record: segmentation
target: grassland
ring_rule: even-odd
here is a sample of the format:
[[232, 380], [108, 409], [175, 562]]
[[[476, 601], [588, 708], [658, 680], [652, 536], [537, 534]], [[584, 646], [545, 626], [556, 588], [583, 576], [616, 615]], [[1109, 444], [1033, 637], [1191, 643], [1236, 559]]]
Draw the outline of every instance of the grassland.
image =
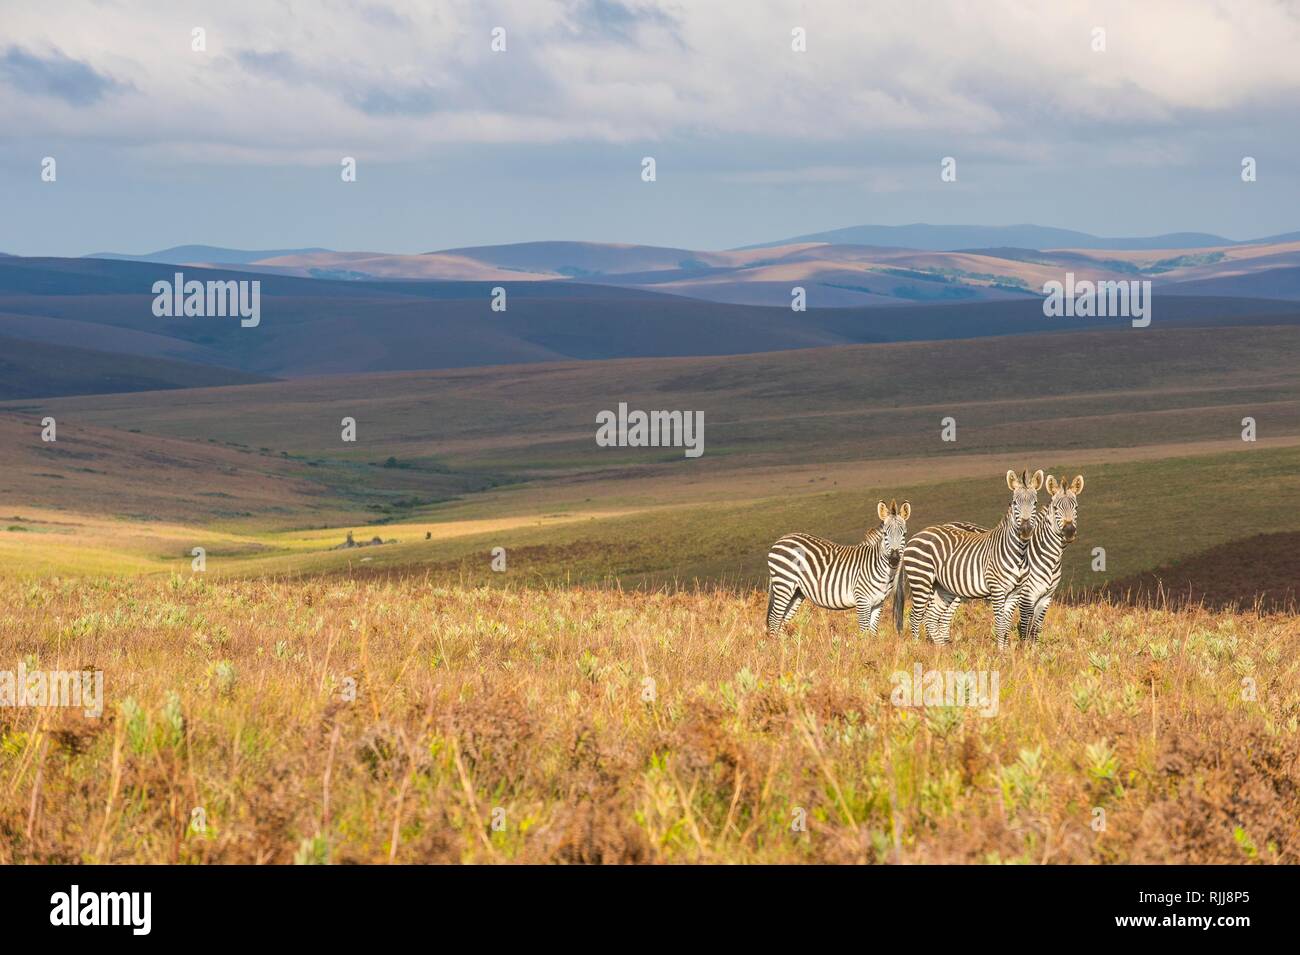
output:
[[[890, 636], [859, 637], [851, 614], [805, 611], [782, 639], [763, 633], [761, 593], [620, 593], [612, 590], [444, 588], [423, 580], [223, 581], [179, 577], [132, 581], [0, 581], [0, 660], [48, 668], [98, 668], [104, 672], [106, 715], [96, 720], [74, 710], [0, 708], [0, 862], [1300, 862], [1300, 633], [1293, 617], [1116, 608], [1101, 603], [1052, 609], [1042, 643], [997, 654], [984, 607], [959, 616], [952, 649]], [[997, 671], [1000, 686], [996, 716], [959, 706], [894, 706], [892, 673], [923, 669]]]
[[[1268, 531], [1279, 563], [1300, 528], [1300, 331], [1265, 327], [878, 346], [707, 360], [605, 362], [282, 382], [225, 388], [10, 403], [0, 409], [0, 667], [102, 670], [106, 714], [0, 706], [0, 862], [926, 862], [1300, 862], [1300, 627], [1294, 614], [1252, 612], [1259, 579], [1242, 579], [1241, 540]], [[1078, 541], [1066, 552], [1066, 591], [1193, 573], [1216, 580], [1236, 610], [1118, 606], [1097, 597], [1052, 608], [1042, 644], [996, 653], [986, 606], [963, 608], [949, 650], [892, 636], [859, 637], [852, 615], [807, 609], [779, 639], [763, 631], [762, 559], [771, 540], [796, 528], [851, 542], [870, 525], [877, 498], [910, 498], [913, 529], [949, 518], [993, 523], [1005, 504], [1004, 470], [1026, 466], [1086, 476]], [[705, 410], [706, 455], [595, 448], [593, 413], [623, 400], [637, 407]], [[916, 666], [999, 676], [997, 715], [955, 706], [895, 707], [890, 676]], [[357, 444], [338, 441], [342, 416], [358, 418]], [[943, 415], [958, 418], [958, 443], [938, 441]], [[58, 442], [39, 440], [43, 415], [58, 419]], [[347, 531], [383, 546], [338, 549]], [[1245, 415], [1257, 418], [1259, 441], [1240, 440]], [[192, 548], [202, 546], [207, 569], [191, 571]]]
[[[1055, 454], [1019, 459], [965, 458], [955, 472], [923, 462], [902, 463], [893, 469], [782, 473], [751, 482], [715, 480], [683, 488], [661, 481], [643, 482], [632, 491], [615, 481], [548, 488], [508, 487], [378, 526], [363, 523], [294, 528], [127, 521], [69, 511], [33, 508], [0, 515], [0, 571], [16, 577], [190, 573], [193, 547], [206, 549], [206, 574], [213, 577], [426, 575], [442, 584], [501, 586], [578, 584], [650, 589], [715, 585], [746, 589], [764, 585], [766, 547], [782, 534], [799, 529], [850, 543], [872, 526], [874, 501], [896, 497], [913, 501], [912, 529], [957, 518], [993, 524], [1006, 504], [1002, 474], [1009, 465], [1043, 467], [1060, 474], [1084, 472], [1089, 483], [1080, 503], [1080, 539], [1065, 552], [1064, 588], [1078, 592], [1184, 560], [1243, 537], [1243, 529], [1300, 532], [1300, 443], [1258, 448], [1237, 440], [1233, 449], [1178, 457]], [[384, 546], [338, 549], [350, 529], [360, 541], [379, 535]], [[505, 548], [506, 571], [492, 569], [493, 549]], [[1209, 564], [1200, 571], [1207, 578], [1233, 576]], [[1105, 568], [1094, 570], [1097, 547], [1105, 548]], [[1243, 603], [1251, 604], [1248, 581], [1239, 581]]]
[[[797, 529], [851, 543], [876, 523], [872, 512], [876, 499], [911, 499], [914, 509], [909, 525], [914, 529], [957, 518], [993, 525], [1005, 510], [1004, 470], [989, 474], [928, 484], [893, 483], [864, 488], [813, 490], [776, 497], [646, 507], [618, 516], [574, 515], [575, 520], [521, 523], [514, 527], [427, 542], [398, 524], [383, 529], [402, 544], [361, 552], [371, 560], [360, 565], [357, 552], [304, 553], [259, 561], [260, 570], [278, 573], [426, 572], [443, 582], [491, 584], [505, 577], [537, 584], [574, 583], [653, 588], [716, 583], [743, 588], [765, 585], [765, 557], [772, 540]], [[1088, 487], [1080, 501], [1080, 539], [1067, 550], [1063, 571], [1065, 589], [1083, 590], [1218, 546], [1241, 536], [1241, 529], [1261, 527], [1277, 531], [1300, 530], [1300, 445], [1189, 457], [1074, 467], [1087, 473]], [[491, 550], [504, 546], [509, 567], [505, 575], [491, 570]], [[1073, 466], [1036, 458], [1029, 463], [1063, 474]], [[1094, 572], [1095, 547], [1106, 549], [1105, 568]], [[1253, 485], [1269, 489], [1259, 494], [1224, 491]], [[250, 565], [235, 565], [228, 572], [247, 575]]]
[[[49, 413], [68, 426], [141, 431], [144, 435], [193, 439], [323, 466], [320, 483], [335, 494], [356, 492], [358, 484], [410, 494], [412, 475], [428, 484], [439, 475], [488, 474], [523, 479], [662, 477], [678, 481], [796, 463], [826, 464], [1029, 451], [1135, 447], [1237, 438], [1245, 414], [1257, 419], [1261, 439], [1300, 435], [1300, 326], [1092, 332], [938, 342], [867, 345], [724, 357], [579, 362], [295, 380], [243, 387], [0, 403], [0, 410], [37, 418]], [[705, 455], [687, 463], [678, 449], [597, 448], [593, 440], [596, 413], [622, 401], [632, 408], [692, 409], [705, 413]], [[357, 442], [341, 442], [339, 422], [347, 415], [357, 420]], [[941, 418], [956, 418], [957, 442], [940, 441]], [[390, 457], [405, 467], [374, 470]]]
[[[1142, 572], [1256, 532], [1300, 530], [1294, 501], [1300, 428], [1300, 328], [1264, 326], [1025, 336], [1019, 338], [862, 346], [719, 358], [570, 363], [289, 381], [224, 388], [29, 401], [0, 405], [0, 516], [0, 571], [25, 576], [186, 571], [193, 546], [205, 546], [215, 575], [432, 571], [437, 579], [496, 583], [487, 567], [490, 548], [507, 547], [513, 579], [655, 587], [698, 580], [752, 586], [761, 580], [761, 558], [769, 541], [793, 528], [857, 540], [876, 497], [911, 498], [917, 525], [957, 518], [991, 523], [1003, 505], [999, 476], [1008, 466], [1087, 471], [1083, 542], [1069, 551], [1068, 577], [1078, 587]], [[618, 404], [703, 410], [706, 422], [704, 457], [689, 461], [676, 449], [599, 448], [592, 439], [595, 412]], [[348, 530], [398, 543], [359, 551], [334, 551]], [[41, 442], [39, 422], [47, 413], [59, 421], [58, 443]], [[1259, 442], [1240, 441], [1241, 418], [1256, 418]], [[957, 420], [957, 442], [940, 441], [940, 419]], [[357, 419], [357, 442], [340, 440], [342, 417]], [[1094, 546], [1108, 550], [1105, 572], [1090, 570]]]

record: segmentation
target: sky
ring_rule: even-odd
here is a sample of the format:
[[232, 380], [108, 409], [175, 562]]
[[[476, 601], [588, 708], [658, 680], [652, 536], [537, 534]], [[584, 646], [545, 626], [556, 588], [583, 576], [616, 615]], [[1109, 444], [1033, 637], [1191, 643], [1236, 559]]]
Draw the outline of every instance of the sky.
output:
[[[1240, 239], [1300, 230], [1300, 4], [1268, 0], [1100, 2], [777, 0], [172, 0], [0, 0], [0, 252], [31, 255], [145, 252], [189, 242], [260, 250], [303, 247], [406, 252], [544, 239], [606, 241], [721, 249], [858, 224], [1042, 224], [1118, 236], [1201, 230]], [[356, 159], [356, 182], [341, 180], [342, 158]], [[1256, 182], [1242, 182], [1242, 158], [1255, 159]], [[955, 159], [956, 181], [940, 178], [943, 158]], [[655, 158], [655, 181], [642, 180], [644, 157]], [[55, 159], [55, 181], [41, 179], [45, 157]]]

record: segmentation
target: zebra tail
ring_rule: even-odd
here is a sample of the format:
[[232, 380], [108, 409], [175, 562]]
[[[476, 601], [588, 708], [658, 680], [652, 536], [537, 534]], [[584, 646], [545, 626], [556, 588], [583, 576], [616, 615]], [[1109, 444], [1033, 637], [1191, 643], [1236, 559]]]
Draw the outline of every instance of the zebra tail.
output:
[[904, 614], [906, 595], [905, 591], [906, 577], [903, 571], [903, 564], [900, 558], [896, 576], [894, 602], [894, 609], [893, 613], [896, 633], [902, 635], [904, 628]]

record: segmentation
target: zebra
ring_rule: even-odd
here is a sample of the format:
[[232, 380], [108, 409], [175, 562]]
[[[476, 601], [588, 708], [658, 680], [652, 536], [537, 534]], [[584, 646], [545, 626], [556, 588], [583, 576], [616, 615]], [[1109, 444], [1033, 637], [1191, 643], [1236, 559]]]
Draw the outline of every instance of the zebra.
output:
[[790, 534], [773, 543], [768, 555], [769, 591], [767, 626], [769, 634], [780, 633], [805, 598], [820, 607], [839, 610], [856, 609], [860, 631], [876, 633], [881, 610], [897, 580], [899, 562], [906, 543], [906, 522], [911, 512], [910, 502], [878, 502], [877, 511], [881, 524], [867, 533], [861, 543], [849, 546], [838, 544], [809, 534]]
[[1047, 475], [1045, 488], [1052, 499], [1040, 512], [1036, 528], [1026, 548], [1027, 578], [1019, 600], [1019, 636], [1022, 641], [1037, 642], [1046, 612], [1059, 585], [1064, 548], [1075, 540], [1077, 533], [1077, 496], [1083, 491], [1084, 479], [1080, 474], [1067, 486], [1057, 482], [1053, 475]]
[[1012, 495], [1006, 514], [992, 530], [961, 521], [928, 527], [915, 535], [905, 548], [902, 560], [900, 587], [895, 591], [895, 627], [902, 632], [903, 586], [912, 593], [911, 631], [914, 639], [919, 639], [923, 620], [932, 640], [941, 645], [949, 642], [951, 619], [962, 599], [987, 598], [992, 602], [995, 619], [995, 632], [999, 649], [1006, 649], [1012, 619], [1027, 572], [1025, 550], [1036, 523], [1037, 492], [1043, 485], [1044, 475], [1040, 469], [1031, 478], [1026, 470], [1020, 476], [1008, 469], [1005, 480]]

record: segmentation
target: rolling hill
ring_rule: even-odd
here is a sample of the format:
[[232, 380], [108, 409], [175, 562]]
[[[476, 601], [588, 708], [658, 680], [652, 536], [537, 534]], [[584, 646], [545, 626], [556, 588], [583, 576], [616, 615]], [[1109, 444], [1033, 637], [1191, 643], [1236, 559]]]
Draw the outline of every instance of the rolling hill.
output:
[[[689, 474], [741, 474], [758, 466], [887, 460], [1105, 447], [1134, 447], [1239, 438], [1241, 416], [1256, 417], [1261, 439], [1300, 435], [1300, 326], [1243, 326], [1226, 335], [1218, 328], [1154, 328], [1130, 335], [1101, 332], [821, 348], [723, 357], [649, 358], [308, 378], [233, 387], [0, 403], [0, 409], [55, 415], [62, 421], [226, 444], [300, 457], [380, 462], [391, 456], [408, 467], [508, 473], [516, 477], [593, 478], [640, 475], [679, 480], [687, 473], [680, 449], [600, 448], [594, 442], [595, 413], [626, 401], [630, 407], [702, 410], [707, 423], [707, 454], [690, 464]], [[358, 441], [346, 446], [339, 439], [339, 421], [346, 415], [358, 419]], [[958, 421], [958, 442], [940, 442], [940, 418], [951, 415]], [[407, 480], [401, 467], [368, 478], [379, 484]]]
[[[491, 579], [480, 557], [501, 544], [527, 580], [600, 582], [613, 573], [632, 587], [692, 579], [752, 584], [771, 536], [798, 528], [852, 540], [877, 494], [911, 496], [920, 522], [953, 518], [995, 520], [1002, 495], [999, 475], [1011, 464], [1088, 473], [1087, 537], [1110, 552], [1107, 576], [1087, 572], [1091, 544], [1070, 554], [1070, 578], [1128, 577], [1228, 542], [1244, 528], [1296, 531], [1296, 456], [1300, 449], [1300, 325], [1243, 326], [1234, 329], [1157, 327], [1126, 335], [1103, 331], [833, 347], [733, 356], [623, 359], [310, 378], [218, 387], [0, 402], [0, 507], [11, 516], [0, 529], [0, 564], [17, 572], [144, 572], [183, 569], [196, 542], [210, 548], [213, 574], [434, 573], [441, 579]], [[689, 460], [680, 448], [600, 448], [594, 440], [596, 413], [622, 402], [633, 408], [701, 411], [706, 422], [704, 456]], [[336, 549], [348, 529], [398, 542], [360, 552]], [[39, 422], [47, 414], [58, 420], [59, 442], [41, 442]], [[1259, 442], [1240, 440], [1244, 416], [1256, 418]], [[356, 418], [357, 441], [341, 441], [342, 418]], [[956, 422], [956, 442], [940, 439], [945, 417]]]
[[[809, 311], [718, 303], [636, 287], [561, 281], [461, 282], [400, 280], [328, 281], [285, 275], [260, 275], [262, 323], [244, 329], [236, 319], [159, 318], [152, 315], [152, 282], [172, 278], [177, 266], [95, 259], [0, 259], [0, 336], [52, 345], [72, 344], [97, 351], [219, 367], [261, 377], [287, 377], [616, 358], [738, 354], [874, 342], [934, 340], [1038, 332], [1070, 332], [1096, 328], [1132, 332], [1125, 320], [1044, 317], [1039, 299], [1021, 294], [1008, 301], [925, 301], [889, 308], [819, 308], [814, 286]], [[1300, 305], [1258, 298], [1156, 295], [1156, 324], [1179, 327], [1293, 324], [1300, 322]], [[252, 280], [248, 272], [184, 267], [186, 278], [202, 280]], [[490, 302], [498, 285], [507, 291], [507, 311], [493, 312]], [[69, 387], [81, 393], [94, 386], [86, 383]], [[914, 282], [948, 288], [925, 277]], [[39, 377], [40, 368], [29, 368], [26, 377]]]
[[1122, 250], [1217, 247], [1234, 244], [1232, 240], [1214, 234], [1190, 232], [1127, 238], [1100, 237], [1080, 231], [1027, 224], [1006, 226], [916, 224], [898, 226], [862, 225], [818, 232], [760, 244], [756, 248], [806, 242], [883, 246], [938, 251], [950, 251], [995, 246], [1013, 246], [1038, 249], [1068, 248]]
[[[266, 377], [213, 366], [128, 354], [114, 353], [37, 341], [28, 341], [0, 336], [0, 400], [68, 395], [100, 394], [245, 384], [270, 380]], [[0, 328], [5, 327], [0, 315]]]
[[[1279, 277], [1279, 272], [1300, 267], [1300, 242], [1295, 235], [1243, 243], [1201, 234], [1175, 234], [1138, 240], [1098, 240], [1085, 234], [1034, 228], [949, 227], [966, 240], [955, 248], [931, 248], [907, 231], [829, 234], [773, 245], [723, 251], [587, 242], [535, 242], [455, 249], [419, 254], [314, 251], [254, 258], [255, 252], [239, 256], [239, 268], [274, 274], [351, 281], [395, 280], [587, 283], [665, 293], [719, 303], [789, 307], [793, 287], [804, 287], [811, 308], [844, 308], [923, 303], [998, 301], [1038, 297], [1046, 281], [1061, 280], [1070, 271], [1080, 280], [1149, 279], [1156, 291], [1300, 299], [1294, 280]], [[1214, 282], [1249, 276], [1217, 287]]]
[[129, 254], [110, 252], [93, 253], [84, 257], [89, 258], [172, 264], [209, 263], [232, 264], [243, 264], [280, 256], [319, 253], [331, 251], [321, 248], [311, 248], [268, 250], [248, 250], [202, 245], [182, 245], [143, 254]]

